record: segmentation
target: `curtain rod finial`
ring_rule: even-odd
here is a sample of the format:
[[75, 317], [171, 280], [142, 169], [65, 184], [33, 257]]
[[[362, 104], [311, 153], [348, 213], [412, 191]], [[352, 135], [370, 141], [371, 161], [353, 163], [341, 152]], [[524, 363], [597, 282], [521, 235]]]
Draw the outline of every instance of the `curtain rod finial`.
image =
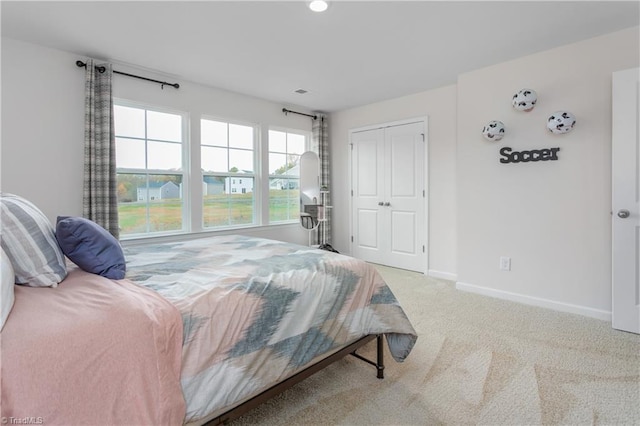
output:
[[76, 63], [77, 66], [80, 67], [85, 67], [86, 65], [85, 63], [80, 60], [77, 60]]

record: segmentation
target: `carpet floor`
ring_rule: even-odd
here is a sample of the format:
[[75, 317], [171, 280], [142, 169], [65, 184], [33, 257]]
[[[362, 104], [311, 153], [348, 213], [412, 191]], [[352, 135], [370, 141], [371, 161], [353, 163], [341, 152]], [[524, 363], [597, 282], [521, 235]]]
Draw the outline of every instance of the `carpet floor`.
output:
[[[458, 291], [452, 282], [430, 278], [418, 273], [376, 266], [405, 310], [419, 336], [415, 348], [404, 363], [397, 363], [386, 353], [385, 380], [376, 379], [375, 368], [350, 356], [332, 365], [231, 423], [237, 425], [454, 425], [472, 424], [495, 425], [614, 425], [640, 425], [640, 335], [613, 330], [608, 322]], [[375, 359], [375, 341], [359, 352]]]

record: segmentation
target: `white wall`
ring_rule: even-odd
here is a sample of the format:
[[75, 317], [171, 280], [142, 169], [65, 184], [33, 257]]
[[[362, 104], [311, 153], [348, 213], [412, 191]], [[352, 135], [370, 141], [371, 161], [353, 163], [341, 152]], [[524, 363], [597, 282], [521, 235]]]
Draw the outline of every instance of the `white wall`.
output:
[[427, 191], [429, 199], [429, 263], [428, 267], [432, 274], [455, 280], [456, 266], [456, 221], [455, 172], [456, 86], [448, 86], [413, 95], [351, 109], [332, 114], [329, 122], [332, 164], [332, 202], [334, 206], [332, 217], [334, 247], [342, 252], [349, 253], [351, 248], [350, 237], [350, 218], [349, 131], [361, 127], [419, 117], [428, 117], [427, 128], [429, 186]]
[[[350, 129], [425, 115], [429, 117], [429, 274], [457, 280], [457, 288], [609, 320], [611, 308], [611, 72], [639, 66], [640, 30], [636, 27], [460, 75], [456, 85], [335, 113], [331, 115], [332, 183], [334, 210], [334, 244], [339, 250], [349, 252], [349, 218], [348, 133]], [[498, 150], [505, 145], [517, 150], [552, 147], [561, 147], [558, 161], [500, 164]], [[577, 115], [577, 127], [570, 133], [556, 137], [546, 130], [546, 120], [554, 111], [565, 109]], [[537, 90], [539, 98], [537, 107], [529, 113], [515, 111], [511, 105], [512, 94], [525, 87]], [[495, 119], [503, 121], [507, 127], [507, 136], [499, 143], [485, 141], [480, 132], [484, 124]], [[501, 255], [512, 258], [512, 270], [508, 272], [498, 270]]]
[[[19, 194], [35, 203], [53, 223], [57, 215], [81, 215], [82, 211], [84, 136], [84, 70], [77, 67], [75, 61], [86, 57], [2, 37], [2, 88], [1, 175], [2, 191]], [[159, 85], [119, 75], [114, 75], [113, 92], [115, 97], [188, 112], [190, 116], [190, 132], [196, 148], [191, 150], [191, 161], [199, 161], [199, 119], [202, 114], [262, 125], [261, 141], [267, 141], [268, 125], [311, 131], [311, 122], [309, 118], [292, 114], [285, 116], [281, 111], [283, 106], [307, 112], [294, 106], [284, 105], [192, 83], [172, 76], [154, 75], [147, 70], [137, 70], [115, 63], [114, 69], [171, 82], [178, 81], [181, 86], [179, 90], [167, 86], [163, 91]], [[308, 244], [308, 233], [297, 224], [276, 226], [245, 231], [243, 233]], [[192, 196], [199, 197], [202, 190], [201, 185], [192, 185]], [[269, 200], [262, 199], [264, 213]]]
[[[457, 165], [457, 271], [459, 288], [606, 319], [611, 315], [611, 74], [615, 71], [639, 66], [639, 31], [636, 27], [460, 75], [458, 80]], [[558, 161], [500, 164], [498, 150], [505, 145], [517, 150], [538, 148], [561, 147]], [[577, 117], [576, 127], [569, 134], [553, 135], [546, 130], [546, 118], [559, 109], [570, 111]], [[532, 112], [518, 112], [510, 106], [511, 97], [518, 90], [525, 87], [538, 91], [538, 103]], [[485, 123], [493, 119], [505, 122], [507, 134], [501, 142], [487, 142], [480, 132]], [[512, 257], [512, 271], [499, 271], [499, 256]]]

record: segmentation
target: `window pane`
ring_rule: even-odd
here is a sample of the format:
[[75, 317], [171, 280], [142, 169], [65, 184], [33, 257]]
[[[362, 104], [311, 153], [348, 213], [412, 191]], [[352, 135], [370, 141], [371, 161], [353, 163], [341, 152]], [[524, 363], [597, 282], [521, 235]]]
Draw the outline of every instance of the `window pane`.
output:
[[145, 112], [143, 109], [127, 107], [118, 105], [114, 105], [114, 124], [115, 134], [118, 136], [122, 136], [140, 138], [145, 138]]
[[119, 220], [120, 231], [122, 235], [152, 232], [182, 230], [182, 175], [151, 175], [137, 174], [126, 174], [118, 173], [117, 178], [117, 185]]
[[289, 155], [288, 158], [288, 168], [285, 173], [290, 176], [295, 176], [299, 177], [300, 175], [300, 166], [299, 168], [300, 160], [300, 156], [294, 155]]
[[236, 172], [253, 172], [253, 151], [239, 150], [233, 149], [229, 149], [229, 165], [230, 167], [229, 171]]
[[208, 172], [227, 172], [229, 171], [227, 155], [227, 148], [216, 148], [205, 146], [201, 147], [201, 148], [201, 166], [203, 171]]
[[254, 198], [253, 194], [254, 184], [254, 179], [250, 177], [237, 177], [205, 176], [203, 184], [205, 185], [203, 189], [204, 196], [203, 211], [203, 222], [204, 227], [221, 227], [233, 225], [254, 224]]
[[302, 155], [305, 151], [305, 136], [303, 135], [289, 133], [287, 143], [287, 153], [291, 154], [295, 154]]
[[150, 141], [148, 143], [148, 163], [147, 167], [150, 169], [163, 170], [182, 170], [182, 144]]
[[145, 189], [149, 192], [141, 191], [142, 198], [149, 202], [149, 232], [174, 231], [182, 229], [182, 175], [150, 175], [148, 187]]
[[120, 234], [123, 235], [147, 232], [147, 207], [145, 202], [138, 202], [138, 197], [139, 187], [146, 191], [146, 184], [147, 180], [146, 175], [140, 174], [127, 174], [117, 173], [117, 193]]
[[299, 198], [299, 180], [286, 178], [269, 178], [269, 220], [274, 222], [292, 220], [299, 218], [300, 203]]
[[269, 151], [273, 152], [277, 152], [286, 153], [286, 133], [278, 131], [270, 130], [269, 133]]
[[165, 113], [154, 111], [147, 111], [147, 138], [152, 139], [168, 141], [182, 142], [182, 118], [180, 115]]
[[118, 168], [130, 168], [145, 169], [145, 144], [144, 140], [129, 139], [123, 138], [116, 138], [116, 164]]
[[284, 154], [277, 154], [269, 153], [269, 175], [278, 175], [286, 173], [287, 156]]
[[201, 119], [201, 144], [205, 145], [228, 146], [227, 139], [227, 123], [209, 120]]
[[246, 126], [233, 124], [229, 124], [229, 146], [231, 147], [238, 148], [253, 149], [253, 127]]

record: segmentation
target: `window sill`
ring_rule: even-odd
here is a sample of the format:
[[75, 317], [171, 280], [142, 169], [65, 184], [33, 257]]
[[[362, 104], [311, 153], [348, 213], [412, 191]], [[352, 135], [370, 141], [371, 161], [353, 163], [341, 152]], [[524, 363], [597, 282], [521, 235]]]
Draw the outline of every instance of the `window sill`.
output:
[[205, 230], [194, 232], [177, 232], [148, 235], [139, 235], [128, 237], [121, 237], [120, 242], [123, 247], [155, 243], [183, 241], [208, 237], [237, 234], [250, 235], [281, 229], [299, 228], [301, 231], [305, 231], [297, 221], [295, 222], [285, 222], [266, 225], [245, 226], [241, 227], [220, 229], [218, 230]]

